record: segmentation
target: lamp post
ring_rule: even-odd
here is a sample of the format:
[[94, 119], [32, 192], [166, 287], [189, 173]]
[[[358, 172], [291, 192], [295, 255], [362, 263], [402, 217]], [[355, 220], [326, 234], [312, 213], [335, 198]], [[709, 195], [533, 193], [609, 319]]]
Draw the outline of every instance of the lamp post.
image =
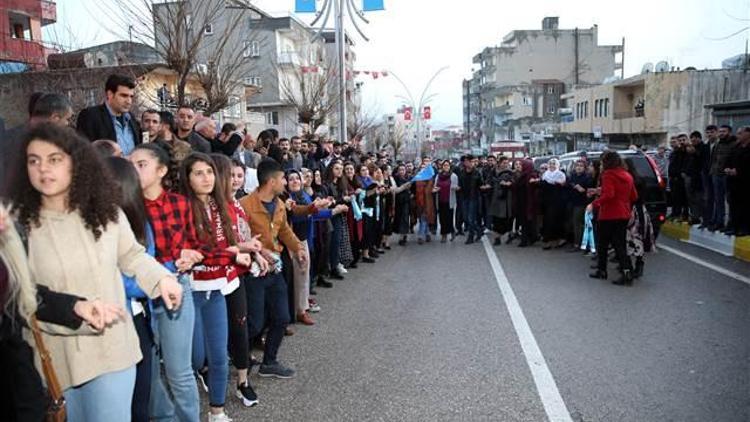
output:
[[417, 149], [423, 141], [424, 137], [422, 132], [424, 128], [423, 122], [424, 118], [423, 113], [423, 109], [437, 94], [428, 94], [429, 89], [437, 76], [449, 67], [445, 66], [436, 71], [428, 81], [423, 89], [418, 101], [416, 101], [405, 83], [394, 72], [389, 70], [389, 75], [393, 76], [401, 85], [406, 93], [406, 96], [400, 95], [396, 97], [405, 101], [414, 110], [412, 117], [414, 121], [415, 129], [414, 135], [416, 139], [410, 139], [410, 143], [412, 143], [415, 150], [415, 154], [418, 154]]
[[320, 37], [329, 20], [330, 14], [334, 12], [334, 26], [338, 76], [337, 74], [338, 114], [338, 135], [341, 142], [348, 142], [347, 126], [346, 63], [346, 47], [345, 16], [348, 12], [350, 21], [356, 30], [365, 41], [369, 41], [358, 24], [358, 20], [370, 24], [364, 15], [365, 11], [383, 10], [383, 0], [363, 0], [363, 9], [359, 10], [352, 0], [324, 0], [319, 12], [317, 9], [315, 0], [296, 0], [296, 13], [313, 13], [317, 15], [309, 26], [315, 27], [317, 23], [321, 22], [316, 37]]

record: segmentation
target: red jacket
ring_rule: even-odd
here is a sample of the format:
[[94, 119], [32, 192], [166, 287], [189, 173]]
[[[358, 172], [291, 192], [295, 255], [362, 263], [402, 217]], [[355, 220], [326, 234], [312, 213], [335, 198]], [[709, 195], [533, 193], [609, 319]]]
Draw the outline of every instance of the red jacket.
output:
[[599, 209], [598, 220], [627, 220], [631, 217], [632, 205], [638, 198], [638, 195], [634, 185], [633, 177], [623, 168], [606, 169], [601, 176], [601, 196], [593, 202], [593, 206]]

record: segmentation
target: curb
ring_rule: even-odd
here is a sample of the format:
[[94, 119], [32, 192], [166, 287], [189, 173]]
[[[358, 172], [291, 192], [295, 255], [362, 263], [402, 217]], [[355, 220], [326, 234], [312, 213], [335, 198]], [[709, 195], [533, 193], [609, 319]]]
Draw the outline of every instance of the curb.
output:
[[745, 261], [750, 262], [750, 237], [746, 237], [738, 238], [734, 236], [727, 236], [721, 233], [713, 233], [707, 230], [701, 230], [686, 223], [679, 223], [668, 221], [661, 226], [661, 233], [671, 238], [683, 241], [719, 253], [723, 255], [737, 258]]

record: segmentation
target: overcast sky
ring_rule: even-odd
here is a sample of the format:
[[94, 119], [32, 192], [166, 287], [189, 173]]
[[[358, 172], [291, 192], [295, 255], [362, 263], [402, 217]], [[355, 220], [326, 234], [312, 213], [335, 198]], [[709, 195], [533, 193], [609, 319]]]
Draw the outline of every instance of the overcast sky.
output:
[[[619, 44], [625, 36], [625, 77], [639, 73], [644, 63], [666, 60], [675, 67], [719, 68], [723, 59], [744, 52], [748, 31], [726, 38], [731, 34], [750, 26], [750, 0], [634, 0], [616, 3], [597, 0], [578, 0], [567, 2], [552, 0], [497, 1], [493, 0], [464, 0], [453, 2], [445, 0], [385, 0], [386, 11], [368, 13], [371, 23], [363, 28], [372, 41], [366, 42], [356, 36], [357, 68], [361, 70], [388, 70], [397, 74], [408, 86], [415, 98], [420, 96], [428, 79], [440, 68], [449, 66], [432, 84], [430, 92], [436, 95], [431, 105], [433, 110], [433, 126], [462, 123], [462, 79], [470, 77], [472, 68], [471, 58], [485, 47], [499, 44], [506, 34], [515, 29], [540, 29], [543, 16], [560, 16], [560, 28], [586, 28], [599, 24], [599, 44]], [[117, 39], [105, 28], [106, 22], [95, 2], [112, 0], [58, 0], [58, 20], [72, 27], [78, 45], [88, 46]], [[362, 76], [365, 107], [376, 110], [380, 113], [392, 112], [403, 102], [396, 97], [405, 91], [393, 77], [374, 79]], [[255, 0], [253, 4], [270, 13], [288, 14], [294, 8], [294, 0]], [[310, 21], [310, 15], [301, 15], [302, 20]]]

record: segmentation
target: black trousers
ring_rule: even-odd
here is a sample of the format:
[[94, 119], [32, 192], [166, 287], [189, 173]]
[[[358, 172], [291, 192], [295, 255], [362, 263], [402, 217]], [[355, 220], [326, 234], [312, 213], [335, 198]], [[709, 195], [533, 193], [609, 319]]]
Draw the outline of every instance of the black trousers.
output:
[[133, 422], [149, 422], [149, 408], [151, 381], [152, 364], [151, 360], [153, 343], [153, 338], [149, 326], [149, 321], [143, 313], [133, 317], [133, 322], [139, 339], [139, 343], [143, 358], [136, 366], [136, 379], [131, 407], [132, 419]]
[[227, 305], [228, 320], [229, 348], [230, 356], [234, 367], [239, 370], [248, 369], [249, 365], [249, 344], [247, 322], [247, 295], [245, 289], [246, 283], [251, 283], [255, 280], [249, 275], [243, 275], [240, 280], [240, 284], [238, 288], [230, 294], [225, 297]]
[[629, 270], [633, 267], [627, 254], [626, 245], [626, 232], [628, 220], [623, 219], [621, 220], [600, 220], [598, 223], [598, 230], [597, 245], [598, 269], [605, 272], [607, 268], [608, 251], [610, 244], [614, 248], [618, 262], [623, 270]]
[[440, 231], [441, 235], [451, 234], [454, 232], [453, 221], [453, 209], [451, 208], [449, 203], [440, 202], [438, 205], [438, 213], [439, 217]]

